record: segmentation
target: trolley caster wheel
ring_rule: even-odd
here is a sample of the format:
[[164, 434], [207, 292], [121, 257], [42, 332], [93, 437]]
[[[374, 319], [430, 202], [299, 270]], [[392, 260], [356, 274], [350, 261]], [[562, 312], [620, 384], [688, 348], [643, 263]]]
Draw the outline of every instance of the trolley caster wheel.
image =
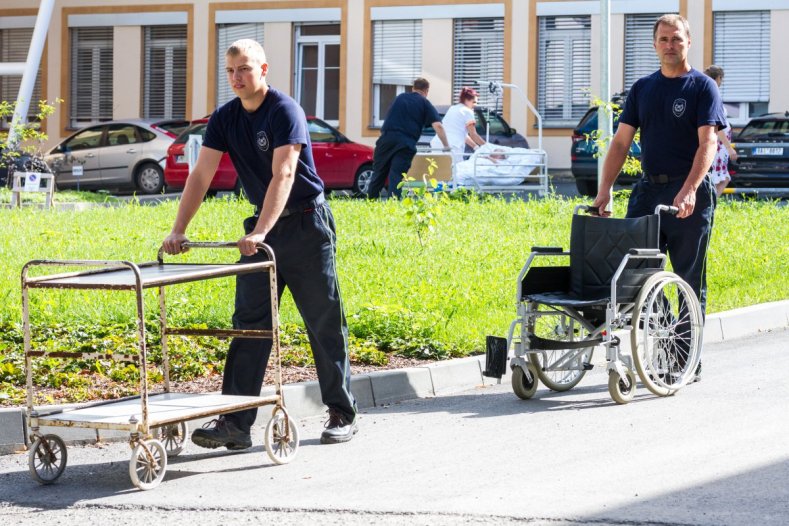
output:
[[64, 441], [56, 435], [50, 434], [36, 438], [28, 454], [28, 462], [30, 473], [33, 479], [40, 483], [45, 485], [54, 483], [60, 477], [64, 470], [67, 462], [67, 451]]
[[138, 442], [133, 449], [129, 467], [129, 472], [132, 483], [138, 488], [142, 490], [147, 490], [152, 489], [158, 486], [164, 478], [167, 467], [167, 454], [164, 447], [160, 441], [152, 439]]
[[174, 457], [181, 453], [184, 447], [188, 431], [188, 427], [186, 422], [179, 423], [162, 426], [156, 430], [156, 437], [163, 445], [168, 457]]
[[630, 369], [625, 369], [626, 374], [626, 378], [622, 378], [614, 369], [609, 372], [608, 388], [611, 398], [618, 404], [626, 404], [633, 400], [636, 389], [636, 380], [635, 375]]
[[533, 364], [529, 362], [526, 367], [527, 371], [524, 371], [522, 367], [516, 365], [512, 369], [512, 375], [511, 379], [513, 391], [520, 399], [525, 400], [532, 398], [535, 394], [538, 386], [538, 376], [536, 368]]
[[264, 442], [266, 451], [270, 459], [276, 464], [286, 464], [292, 461], [297, 455], [299, 444], [299, 434], [298, 427], [295, 420], [290, 417], [284, 410], [276, 410], [266, 427], [265, 431]]

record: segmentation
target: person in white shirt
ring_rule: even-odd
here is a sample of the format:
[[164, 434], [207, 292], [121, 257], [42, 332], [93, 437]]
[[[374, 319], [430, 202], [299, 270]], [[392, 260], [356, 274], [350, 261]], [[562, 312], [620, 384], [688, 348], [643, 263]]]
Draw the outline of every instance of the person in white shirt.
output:
[[[465, 145], [474, 150], [486, 143], [476, 131], [476, 121], [473, 108], [478, 101], [478, 92], [471, 87], [462, 87], [459, 96], [459, 103], [451, 106], [442, 120], [443, 125], [450, 147], [454, 164], [464, 160]], [[443, 147], [437, 135], [431, 142], [431, 147], [437, 149]]]

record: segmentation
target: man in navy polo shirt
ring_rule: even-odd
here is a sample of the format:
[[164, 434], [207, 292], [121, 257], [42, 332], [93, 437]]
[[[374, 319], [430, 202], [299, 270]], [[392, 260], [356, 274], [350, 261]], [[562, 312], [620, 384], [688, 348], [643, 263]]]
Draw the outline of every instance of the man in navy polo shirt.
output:
[[447, 153], [450, 148], [439, 114], [427, 98], [429, 90], [429, 82], [423, 78], [418, 78], [413, 82], [413, 91], [402, 93], [397, 96], [388, 111], [381, 131], [381, 135], [375, 144], [373, 167], [374, 172], [368, 187], [368, 198], [377, 199], [387, 177], [389, 182], [389, 195], [401, 196], [401, 192], [398, 186], [402, 179], [402, 174], [407, 173], [416, 153], [416, 144], [425, 126], [433, 126]]
[[[287, 285], [305, 322], [316, 366], [323, 402], [329, 407], [329, 419], [321, 436], [322, 443], [346, 442], [357, 432], [356, 403], [350, 389], [350, 369], [347, 345], [348, 332], [336, 272], [335, 226], [331, 210], [323, 197], [323, 184], [315, 169], [305, 115], [301, 107], [290, 97], [268, 86], [266, 80], [268, 66], [263, 48], [255, 40], [244, 39], [231, 44], [225, 56], [227, 78], [237, 97], [214, 111], [208, 123], [205, 138], [196, 164], [186, 182], [173, 228], [162, 245], [168, 254], [181, 253], [187, 226], [200, 206], [224, 151], [228, 152], [250, 202], [257, 208], [255, 214], [244, 221], [245, 235], [237, 241], [242, 263], [266, 258], [255, 247], [265, 241], [276, 253], [279, 294]], [[236, 338], [231, 343], [225, 366], [222, 394], [259, 396], [271, 348], [271, 340]], [[264, 272], [237, 276], [233, 327], [239, 329], [271, 329], [271, 319], [269, 280]], [[221, 416], [191, 435], [197, 445], [210, 448], [246, 449], [252, 445], [249, 432], [256, 415], [256, 408]]]
[[716, 132], [725, 126], [725, 116], [718, 89], [714, 81], [689, 65], [687, 58], [690, 41], [690, 31], [687, 21], [679, 15], [662, 15], [653, 27], [653, 44], [661, 63], [660, 70], [635, 82], [630, 91], [619, 119], [619, 127], [613, 139], [604, 163], [602, 184], [593, 204], [603, 216], [610, 199], [610, 190], [621, 169], [637, 130], [640, 128], [642, 177], [634, 187], [628, 204], [627, 217], [637, 217], [652, 214], [658, 204], [673, 205], [679, 209], [678, 215], [661, 217], [661, 250], [668, 253], [674, 272], [689, 284], [697, 294], [704, 314], [706, 306], [706, 255], [711, 232], [715, 202], [715, 190], [707, 174], [717, 150]]

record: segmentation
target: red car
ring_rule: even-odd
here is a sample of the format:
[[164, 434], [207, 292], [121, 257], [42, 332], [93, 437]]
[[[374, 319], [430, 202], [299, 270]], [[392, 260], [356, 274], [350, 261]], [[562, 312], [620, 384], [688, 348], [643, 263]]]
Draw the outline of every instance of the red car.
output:
[[[313, 155], [317, 171], [327, 190], [338, 189], [350, 189], [356, 193], [366, 193], [372, 173], [373, 148], [368, 146], [352, 142], [334, 127], [315, 117], [308, 117], [308, 128], [312, 144]], [[204, 136], [208, 119], [194, 120], [191, 126], [179, 135], [168, 150], [164, 177], [167, 187], [176, 191], [184, 188], [188, 172], [188, 167], [184, 152], [184, 147], [190, 135], [194, 134]], [[209, 190], [212, 194], [222, 190], [232, 190], [240, 193], [240, 183], [229, 155], [225, 153], [222, 158]]]

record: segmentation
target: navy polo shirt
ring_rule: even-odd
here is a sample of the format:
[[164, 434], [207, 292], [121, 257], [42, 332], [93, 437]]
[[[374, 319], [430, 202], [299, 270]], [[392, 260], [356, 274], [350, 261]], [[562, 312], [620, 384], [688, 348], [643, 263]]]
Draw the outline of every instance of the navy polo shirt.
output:
[[274, 149], [287, 144], [302, 144], [292, 188], [286, 206], [293, 206], [317, 197], [324, 190], [324, 186], [315, 169], [307, 123], [303, 109], [290, 97], [270, 87], [262, 103], [255, 111], [249, 112], [243, 108], [241, 100], [237, 97], [217, 109], [209, 118], [203, 145], [222, 152], [228, 152], [250, 202], [260, 208], [273, 176], [272, 163]]
[[423, 128], [441, 120], [439, 115], [435, 108], [426, 97], [416, 92], [407, 92], [397, 96], [389, 109], [382, 127], [382, 133], [397, 132], [416, 143], [421, 135]]
[[698, 128], [707, 125], [713, 125], [720, 129], [724, 128], [726, 120], [718, 88], [713, 79], [692, 68], [688, 73], [676, 78], [668, 78], [658, 71], [635, 82], [630, 91], [619, 119], [620, 122], [640, 129], [641, 161], [644, 172], [652, 175], [663, 174], [674, 176], [687, 175], [690, 171], [699, 145]]

